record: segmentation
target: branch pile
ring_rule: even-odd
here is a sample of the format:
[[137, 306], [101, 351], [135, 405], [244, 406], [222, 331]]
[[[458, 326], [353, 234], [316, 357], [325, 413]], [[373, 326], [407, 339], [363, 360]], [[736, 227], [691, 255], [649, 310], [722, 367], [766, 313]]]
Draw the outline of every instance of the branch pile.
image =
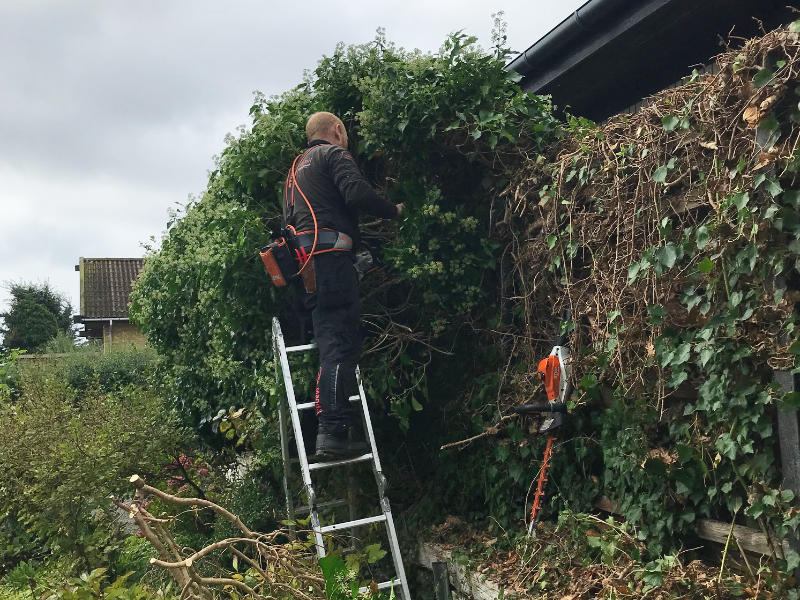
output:
[[[796, 213], [796, 193], [788, 191], [797, 181], [799, 128], [800, 40], [792, 27], [774, 31], [718, 56], [713, 74], [694, 74], [686, 83], [655, 95], [646, 107], [634, 115], [617, 115], [597, 128], [575, 118], [553, 164], [531, 161], [506, 191], [507, 207], [517, 218], [519, 234], [514, 247], [518, 287], [516, 299], [523, 303], [527, 328], [523, 340], [549, 338], [542, 315], [560, 314], [562, 306], [568, 305], [578, 326], [575, 343], [585, 355], [577, 366], [579, 380], [604, 354], [607, 358], [606, 383], [633, 389], [661, 377], [653, 360], [656, 337], [667, 328], [684, 329], [705, 324], [713, 313], [704, 303], [708, 297], [713, 305], [736, 302], [730, 267], [747, 244], [753, 244], [760, 255], [753, 274], [738, 283], [756, 290], [761, 305], [731, 331], [734, 337], [744, 340], [774, 369], [793, 364], [780, 328], [793, 306], [773, 293], [784, 288], [793, 263], [763, 272], [762, 258], [777, 256], [794, 242], [783, 209]], [[692, 288], [707, 296], [694, 304], [685, 292]], [[542, 350], [529, 342], [531, 366]], [[750, 227], [742, 212], [761, 223]], [[720, 285], [712, 298], [709, 289]]]
[[715, 598], [721, 600], [745, 597], [766, 600], [783, 597], [786, 592], [785, 582], [776, 583], [765, 569], [759, 569], [742, 551], [739, 556], [744, 574], [731, 573], [729, 568], [709, 565], [681, 554], [669, 555], [650, 562], [641, 560], [645, 544], [636, 538], [635, 531], [628, 524], [617, 522], [611, 518], [603, 520], [589, 514], [564, 513], [558, 524], [540, 524], [534, 536], [517, 542], [510, 548], [506, 534], [491, 530], [476, 531], [457, 518], [450, 515], [444, 523], [432, 528], [432, 541], [455, 553], [469, 547], [470, 553], [466, 561], [470, 568], [503, 588], [503, 598], [536, 598], [540, 600], [591, 600], [597, 598], [668, 598], [676, 600], [689, 600], [697, 598]]
[[[136, 490], [135, 498], [129, 502], [113, 499], [114, 504], [128, 513], [157, 552], [158, 558], [151, 558], [149, 563], [167, 570], [181, 588], [180, 600], [213, 600], [215, 589], [236, 590], [240, 596], [258, 599], [279, 597], [300, 600], [315, 600], [324, 598], [325, 585], [308, 545], [298, 540], [295, 532], [279, 530], [266, 534], [254, 532], [247, 528], [238, 517], [222, 507], [206, 499], [177, 497], [150, 486], [136, 474], [129, 479]], [[198, 550], [178, 546], [167, 528], [172, 518], [152, 515], [145, 507], [148, 500], [153, 498], [188, 511], [212, 510], [230, 523], [241, 535], [210, 543]], [[232, 563], [236, 568], [232, 570], [225, 564]], [[222, 563], [223, 556], [229, 563]]]

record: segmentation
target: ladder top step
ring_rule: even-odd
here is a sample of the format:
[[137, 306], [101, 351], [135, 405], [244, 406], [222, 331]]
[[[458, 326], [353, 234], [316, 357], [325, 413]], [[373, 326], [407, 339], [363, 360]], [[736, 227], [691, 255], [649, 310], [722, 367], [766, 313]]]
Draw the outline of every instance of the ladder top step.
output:
[[[304, 410], [309, 409], [315, 407], [315, 402], [309, 402], [297, 404], [297, 410]], [[355, 402], [360, 401], [360, 395], [354, 395], [349, 397], [349, 402]]]
[[373, 458], [373, 454], [370, 452], [357, 457], [346, 459], [329, 461], [325, 461], [309, 463], [309, 470], [311, 471], [340, 466], [344, 465], [353, 464], [369, 461]]
[[[401, 581], [398, 579], [394, 579], [396, 580], [387, 581], [377, 584], [378, 589], [381, 590], [393, 587], [397, 587], [401, 586]], [[359, 588], [359, 595], [370, 591], [370, 587], [368, 585], [363, 587]]]
[[386, 514], [382, 514], [376, 516], [338, 523], [322, 527], [318, 531], [322, 533], [327, 533], [344, 529], [347, 529], [386, 521]]
[[286, 353], [300, 352], [318, 348], [316, 343], [312, 343], [310, 344], [300, 345], [294, 346], [290, 346], [285, 348]]

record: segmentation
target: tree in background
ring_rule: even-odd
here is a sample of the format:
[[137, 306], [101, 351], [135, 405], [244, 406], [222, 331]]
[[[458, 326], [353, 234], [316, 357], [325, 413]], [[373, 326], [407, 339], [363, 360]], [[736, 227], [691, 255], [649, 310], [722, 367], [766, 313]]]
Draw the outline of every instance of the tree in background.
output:
[[51, 288], [48, 283], [37, 284], [33, 283], [16, 283], [9, 286], [9, 291], [11, 295], [10, 306], [7, 312], [0, 313], [3, 323], [0, 331], [3, 335], [3, 346], [7, 348], [16, 348], [32, 351], [37, 349], [61, 332], [72, 335], [71, 320], [72, 306], [64, 296]]

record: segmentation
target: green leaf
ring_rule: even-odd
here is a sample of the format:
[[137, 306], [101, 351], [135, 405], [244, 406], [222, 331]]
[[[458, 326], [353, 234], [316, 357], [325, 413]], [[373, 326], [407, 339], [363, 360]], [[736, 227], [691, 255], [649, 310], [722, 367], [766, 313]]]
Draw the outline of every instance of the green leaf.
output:
[[423, 410], [423, 406], [415, 399], [417, 398], [412, 397], [411, 399], [411, 403], [413, 410], [419, 412]]
[[743, 297], [743, 293], [739, 291], [735, 291], [731, 293], [729, 300], [729, 304], [731, 308], [736, 308], [740, 304]]
[[548, 249], [553, 249], [556, 244], [557, 240], [558, 239], [556, 235], [551, 235], [547, 237], [547, 241]]
[[372, 564], [386, 556], [387, 552], [381, 548], [380, 544], [376, 543], [365, 546], [365, 551], [367, 558], [367, 563]]
[[686, 363], [689, 359], [691, 352], [691, 343], [682, 343], [676, 350], [675, 356], [672, 361], [672, 365], [678, 365]]
[[786, 565], [786, 572], [790, 573], [797, 569], [800, 565], [800, 555], [796, 551], [792, 549], [788, 549], [785, 553]]
[[766, 149], [772, 148], [780, 138], [781, 134], [780, 122], [777, 119], [774, 113], [770, 113], [758, 126], [758, 138], [761, 140], [760, 145]]
[[714, 349], [710, 346], [706, 346], [700, 350], [699, 356], [700, 358], [700, 363], [701, 367], [705, 367], [705, 366], [715, 353]]
[[729, 433], [724, 433], [720, 435], [715, 444], [717, 451], [722, 455], [732, 460], [736, 455], [737, 446], [735, 442], [731, 437]]
[[327, 598], [341, 598], [342, 594], [338, 588], [337, 576], [340, 576], [346, 573], [347, 569], [344, 561], [339, 554], [331, 554], [319, 559], [318, 562], [322, 571], [325, 582], [326, 594]]
[[800, 33], [800, 20], [799, 20], [792, 22], [788, 27], [790, 31], [796, 33]]
[[763, 219], [769, 221], [773, 221], [775, 215], [779, 210], [779, 206], [772, 204], [765, 209]]
[[667, 115], [662, 118], [662, 124], [665, 131], [671, 132], [676, 128], [680, 121], [679, 118], [673, 115]]
[[700, 250], [704, 249], [708, 242], [710, 238], [710, 234], [707, 226], [703, 225], [698, 227], [695, 235], [697, 248]]
[[787, 410], [797, 409], [800, 408], [800, 392], [791, 392], [786, 394], [785, 394], [781, 400], [780, 405], [782, 409]]
[[668, 172], [667, 166], [663, 165], [654, 170], [652, 178], [655, 183], [665, 183]]
[[627, 278], [628, 285], [632, 284], [636, 279], [641, 269], [641, 264], [637, 262], [630, 264], [628, 271], [628, 280]]
[[650, 322], [653, 324], [659, 324], [663, 321], [663, 317], [666, 315], [666, 311], [662, 305], [655, 304], [648, 306], [647, 310], [650, 317]]
[[401, 120], [397, 125], [397, 128], [402, 134], [407, 126], [408, 126], [409, 122], [406, 118], [405, 120]]
[[677, 257], [677, 251], [675, 245], [671, 243], [667, 243], [656, 251], [656, 257], [661, 264], [668, 269], [673, 267], [675, 265]]
[[757, 88], [761, 88], [769, 84], [773, 79], [775, 75], [774, 71], [771, 68], [767, 67], [762, 69], [757, 72], [753, 79], [753, 85]]
[[361, 569], [361, 555], [357, 553], [351, 553], [346, 556], [345, 561], [345, 565], [347, 570], [357, 572]]
[[770, 177], [767, 181], [766, 189], [770, 194], [774, 198], [781, 194], [783, 190], [779, 183], [775, 180]]
[[729, 196], [731, 202], [738, 210], [742, 210], [746, 207], [749, 202], [749, 194], [746, 192], [738, 192], [740, 193], [735, 193]]

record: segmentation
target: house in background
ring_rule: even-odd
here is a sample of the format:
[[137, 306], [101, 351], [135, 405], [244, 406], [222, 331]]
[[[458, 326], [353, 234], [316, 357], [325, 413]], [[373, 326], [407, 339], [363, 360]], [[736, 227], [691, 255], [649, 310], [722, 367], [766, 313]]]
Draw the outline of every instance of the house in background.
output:
[[701, 73], [708, 68], [713, 74], [712, 58], [723, 51], [728, 36], [746, 38], [759, 35], [762, 26], [767, 31], [800, 18], [788, 5], [797, 3], [777, 0], [589, 0], [561, 23], [509, 63], [506, 68], [522, 75], [520, 86], [527, 92], [550, 95], [558, 108], [600, 122], [619, 112], [636, 112], [646, 97], [678, 83], [696, 67]]
[[73, 317], [74, 322], [84, 324], [84, 330], [78, 335], [91, 339], [102, 339], [104, 348], [123, 345], [144, 345], [146, 341], [144, 335], [130, 322], [128, 308], [129, 298], [133, 283], [138, 276], [144, 262], [142, 258], [87, 258], [81, 257], [74, 269], [80, 273], [80, 314]]

